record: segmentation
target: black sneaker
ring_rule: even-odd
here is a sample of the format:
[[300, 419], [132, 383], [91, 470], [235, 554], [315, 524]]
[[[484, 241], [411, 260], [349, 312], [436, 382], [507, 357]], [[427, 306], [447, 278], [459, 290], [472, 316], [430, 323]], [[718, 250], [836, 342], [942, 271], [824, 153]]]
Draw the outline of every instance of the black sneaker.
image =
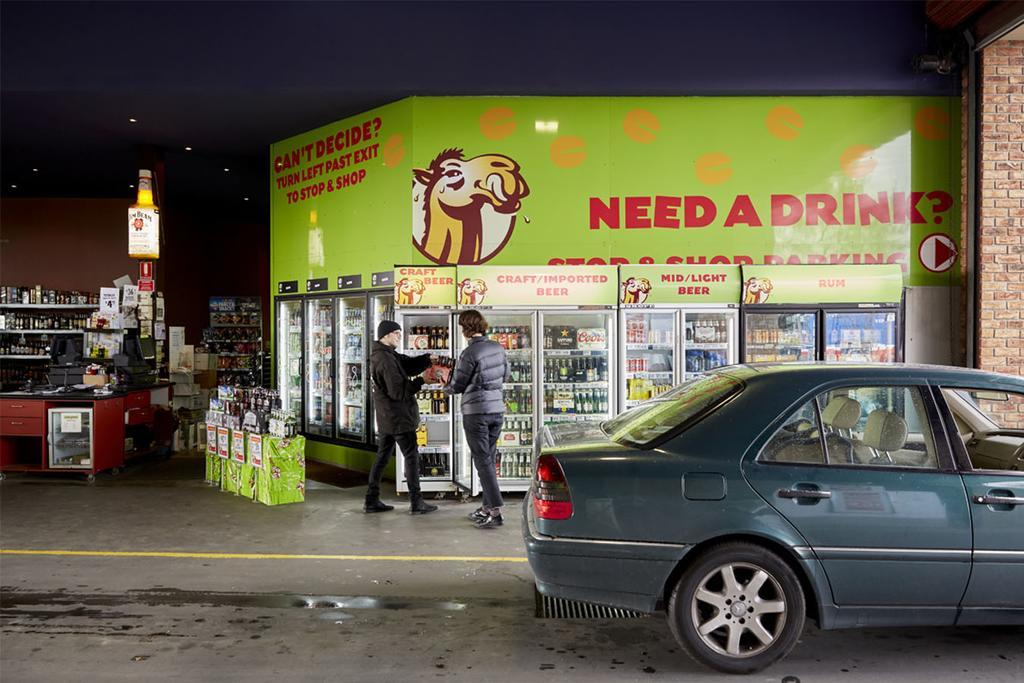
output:
[[369, 501], [369, 500], [364, 503], [364, 513], [377, 513], [390, 511], [394, 509], [394, 506], [388, 505], [378, 500]]
[[503, 517], [499, 514], [497, 515], [488, 515], [483, 519], [475, 523], [476, 528], [481, 529], [487, 529], [499, 527], [503, 525]]
[[436, 511], [439, 507], [427, 503], [424, 501], [420, 500], [412, 503], [410, 510], [410, 514], [427, 514]]
[[474, 522], [481, 521], [487, 518], [488, 514], [484, 510], [482, 506], [468, 515], [468, 519]]

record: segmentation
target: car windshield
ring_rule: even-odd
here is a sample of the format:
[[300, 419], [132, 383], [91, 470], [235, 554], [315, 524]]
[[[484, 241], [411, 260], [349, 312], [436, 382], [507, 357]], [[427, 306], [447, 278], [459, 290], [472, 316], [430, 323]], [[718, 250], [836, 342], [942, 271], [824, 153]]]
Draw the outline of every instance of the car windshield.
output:
[[648, 448], [667, 435], [683, 428], [689, 423], [701, 417], [727, 398], [739, 392], [742, 387], [742, 382], [724, 373], [716, 373], [686, 382], [655, 399], [638, 406], [602, 423], [602, 430], [612, 440], [623, 445], [639, 448]]

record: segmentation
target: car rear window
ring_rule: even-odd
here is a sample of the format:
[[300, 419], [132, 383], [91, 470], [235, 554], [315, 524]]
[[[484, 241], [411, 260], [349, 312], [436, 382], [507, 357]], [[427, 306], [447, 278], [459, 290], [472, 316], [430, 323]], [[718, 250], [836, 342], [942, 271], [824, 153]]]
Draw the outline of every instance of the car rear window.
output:
[[689, 381], [658, 397], [602, 423], [602, 430], [612, 440], [623, 445], [639, 448], [650, 448], [666, 438], [683, 430], [710, 412], [721, 403], [741, 390], [742, 382], [724, 373], [716, 373]]

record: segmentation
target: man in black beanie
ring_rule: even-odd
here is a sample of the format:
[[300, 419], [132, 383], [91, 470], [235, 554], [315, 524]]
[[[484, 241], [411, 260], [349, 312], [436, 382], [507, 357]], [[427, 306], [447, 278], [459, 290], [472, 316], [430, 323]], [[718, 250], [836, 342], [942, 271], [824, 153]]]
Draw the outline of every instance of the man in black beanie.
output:
[[404, 457], [405, 473], [410, 497], [410, 514], [423, 514], [435, 511], [437, 507], [423, 501], [419, 480], [419, 456], [415, 432], [419, 425], [419, 413], [416, 395], [426, 381], [419, 375], [429, 368], [435, 358], [427, 355], [411, 357], [396, 352], [401, 340], [401, 326], [392, 321], [382, 321], [377, 328], [377, 341], [373, 343], [370, 358], [370, 377], [372, 381], [374, 405], [379, 435], [377, 456], [371, 469], [364, 507], [366, 513], [386, 512], [394, 508], [380, 501], [380, 484], [383, 472], [394, 453], [396, 442]]

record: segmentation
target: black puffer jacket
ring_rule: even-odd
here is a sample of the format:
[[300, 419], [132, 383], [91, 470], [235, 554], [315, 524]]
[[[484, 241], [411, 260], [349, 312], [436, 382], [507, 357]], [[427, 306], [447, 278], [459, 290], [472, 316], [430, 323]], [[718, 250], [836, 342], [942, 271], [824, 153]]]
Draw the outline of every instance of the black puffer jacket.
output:
[[416, 431], [419, 425], [419, 413], [416, 397], [424, 382], [420, 376], [410, 380], [410, 376], [419, 374], [431, 365], [429, 355], [411, 357], [398, 353], [395, 349], [376, 340], [372, 346], [370, 358], [370, 376], [373, 386], [373, 397], [378, 429], [381, 434], [397, 434]]
[[500, 344], [481, 336], [471, 339], [466, 349], [461, 353], [449, 384], [445, 388], [445, 392], [453, 394], [463, 394], [461, 412], [467, 415], [504, 413], [505, 407], [503, 398], [502, 385], [506, 380], [509, 370], [506, 353]]

